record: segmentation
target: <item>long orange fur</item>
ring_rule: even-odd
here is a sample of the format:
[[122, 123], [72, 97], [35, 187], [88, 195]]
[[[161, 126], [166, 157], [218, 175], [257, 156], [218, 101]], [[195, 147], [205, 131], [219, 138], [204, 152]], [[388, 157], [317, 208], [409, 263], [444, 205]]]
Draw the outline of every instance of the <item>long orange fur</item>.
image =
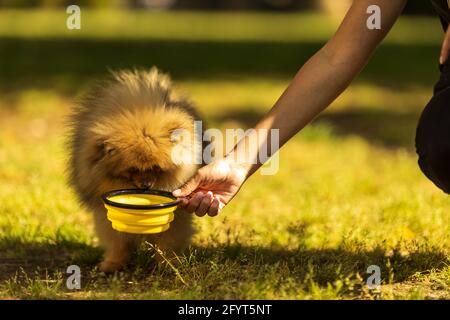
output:
[[[168, 76], [153, 68], [148, 71], [121, 71], [113, 74], [112, 79], [96, 87], [77, 107], [70, 118], [71, 129], [70, 144], [70, 183], [75, 189], [83, 205], [94, 214], [96, 230], [106, 254], [99, 268], [105, 272], [113, 272], [125, 266], [137, 245], [143, 240], [148, 241], [167, 251], [178, 253], [187, 247], [193, 234], [192, 219], [191, 215], [177, 210], [173, 221], [168, 231], [158, 234], [145, 236], [122, 233], [113, 230], [100, 197], [102, 193], [116, 189], [148, 187], [161, 190], [172, 191], [188, 180], [200, 166], [188, 160], [180, 164], [173, 161], [171, 154], [174, 143], [183, 144], [186, 157], [197, 157], [202, 150], [194, 131], [194, 121], [199, 119], [193, 107], [186, 99], [179, 97], [175, 94]], [[174, 139], [172, 132], [181, 128], [190, 134], [190, 141], [179, 141], [180, 137]]]

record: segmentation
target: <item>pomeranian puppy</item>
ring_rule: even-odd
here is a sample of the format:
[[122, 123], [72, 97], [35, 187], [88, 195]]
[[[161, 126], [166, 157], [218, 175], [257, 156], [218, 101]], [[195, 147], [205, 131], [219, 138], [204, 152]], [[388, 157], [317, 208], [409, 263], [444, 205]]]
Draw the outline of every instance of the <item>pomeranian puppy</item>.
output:
[[[138, 188], [149, 188], [167, 191], [172, 191], [186, 182], [199, 168], [198, 161], [191, 160], [201, 158], [202, 144], [194, 127], [194, 120], [200, 120], [192, 105], [186, 100], [174, 94], [169, 76], [161, 73], [154, 67], [149, 71], [122, 71], [112, 74], [112, 79], [98, 86], [87, 95], [75, 109], [70, 118], [71, 133], [70, 138], [70, 183], [74, 188], [84, 206], [93, 212], [96, 230], [105, 253], [100, 269], [105, 272], [113, 272], [125, 266], [135, 248], [144, 240], [154, 244], [167, 253], [178, 253], [187, 247], [193, 234], [192, 215], [176, 210], [174, 220], [168, 230], [160, 234], [148, 235], [139, 235], [123, 233], [113, 230], [111, 223], [107, 218], [101, 197], [103, 193], [115, 189]], [[176, 144], [178, 148], [178, 158], [176, 162], [171, 152]]]

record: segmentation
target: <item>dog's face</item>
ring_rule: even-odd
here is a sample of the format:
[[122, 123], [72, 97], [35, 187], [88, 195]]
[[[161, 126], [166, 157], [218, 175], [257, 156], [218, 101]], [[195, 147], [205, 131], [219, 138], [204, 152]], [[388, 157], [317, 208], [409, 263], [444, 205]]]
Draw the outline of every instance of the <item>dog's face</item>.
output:
[[[171, 191], [183, 183], [194, 173], [196, 166], [193, 162], [194, 153], [202, 150], [195, 150], [197, 144], [194, 134], [194, 119], [186, 113], [181, 110], [173, 108], [160, 108], [152, 110], [142, 110], [138, 112], [124, 112], [102, 120], [93, 128], [92, 133], [94, 155], [93, 170], [98, 177], [100, 191], [105, 192], [113, 189], [130, 188], [151, 188]], [[180, 151], [183, 158], [180, 162]]]

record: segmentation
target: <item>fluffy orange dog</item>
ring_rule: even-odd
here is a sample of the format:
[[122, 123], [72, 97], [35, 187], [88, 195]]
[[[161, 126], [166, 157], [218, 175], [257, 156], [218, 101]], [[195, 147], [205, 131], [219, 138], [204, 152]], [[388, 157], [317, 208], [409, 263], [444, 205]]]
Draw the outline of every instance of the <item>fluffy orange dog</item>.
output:
[[[122, 233], [113, 230], [106, 216], [106, 211], [101, 200], [101, 194], [114, 189], [135, 188], [149, 188], [171, 191], [177, 188], [189, 179], [200, 166], [189, 160], [180, 163], [172, 159], [172, 150], [175, 144], [182, 147], [184, 157], [192, 159], [202, 152], [201, 144], [195, 135], [194, 121], [199, 119], [190, 103], [174, 94], [169, 77], [153, 68], [149, 71], [123, 71], [113, 74], [112, 79], [94, 89], [77, 107], [70, 119], [72, 131], [71, 136], [70, 181], [83, 204], [94, 214], [96, 229], [101, 242], [105, 249], [105, 257], [99, 268], [105, 272], [112, 272], [121, 268], [128, 262], [131, 254], [139, 243], [144, 240], [155, 244], [164, 250], [177, 253], [187, 246], [193, 233], [191, 215], [177, 210], [173, 221], [169, 230], [160, 234], [145, 236]], [[191, 139], [184, 141], [182, 136], [174, 134], [179, 128], [189, 133]]]

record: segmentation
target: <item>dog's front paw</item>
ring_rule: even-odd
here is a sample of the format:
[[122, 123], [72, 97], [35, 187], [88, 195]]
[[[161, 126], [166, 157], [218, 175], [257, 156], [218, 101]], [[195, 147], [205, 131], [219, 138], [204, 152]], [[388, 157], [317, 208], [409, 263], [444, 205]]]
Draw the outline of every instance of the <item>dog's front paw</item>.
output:
[[125, 264], [114, 261], [109, 260], [105, 260], [101, 262], [99, 266], [100, 271], [101, 271], [108, 274], [111, 273], [115, 273], [113, 272], [119, 271], [124, 268]]

